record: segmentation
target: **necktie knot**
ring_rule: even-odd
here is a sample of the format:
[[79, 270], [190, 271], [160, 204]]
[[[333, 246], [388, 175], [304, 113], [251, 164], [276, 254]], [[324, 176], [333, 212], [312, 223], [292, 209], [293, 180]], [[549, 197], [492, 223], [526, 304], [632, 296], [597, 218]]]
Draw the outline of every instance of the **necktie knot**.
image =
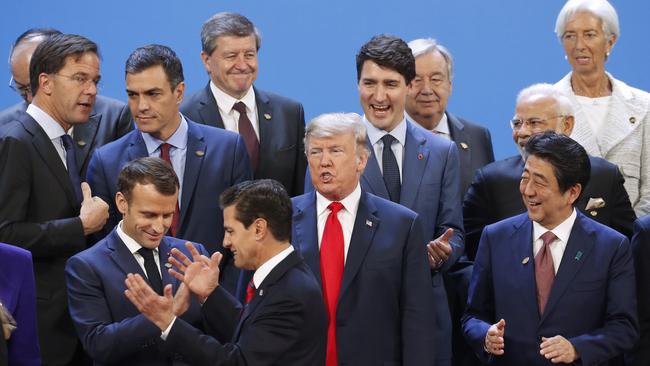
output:
[[234, 104], [232, 109], [236, 111], [241, 114], [245, 114], [246, 112], [246, 106], [244, 102], [240, 101]]
[[381, 139], [384, 145], [384, 148], [390, 148], [393, 142], [394, 140], [395, 142], [396, 138], [390, 134], [385, 134]]
[[255, 285], [253, 279], [251, 279], [248, 284], [246, 292], [246, 295], [245, 304], [247, 304], [251, 301], [254, 296], [256, 290]]
[[144, 265], [146, 274], [150, 284], [154, 291], [160, 295], [164, 294], [163, 293], [163, 287], [162, 283], [161, 274], [155, 262], [154, 257], [154, 251], [151, 249], [142, 247], [137, 251], [144, 258]]
[[331, 214], [336, 214], [345, 207], [343, 205], [341, 202], [336, 201], [329, 204], [328, 207], [331, 211]]
[[143, 247], [139, 249], [138, 252], [145, 260], [153, 259], [153, 250], [148, 248]]
[[68, 152], [71, 150], [73, 150], [73, 142], [71, 136], [67, 134], [65, 134], [61, 136], [62, 142], [65, 150]]
[[159, 145], [160, 152], [160, 158], [171, 164], [170, 155], [170, 151], [171, 145], [167, 143], [163, 143]]
[[546, 231], [541, 237], [544, 246], [548, 247], [553, 241], [557, 239], [556, 235], [551, 231]]

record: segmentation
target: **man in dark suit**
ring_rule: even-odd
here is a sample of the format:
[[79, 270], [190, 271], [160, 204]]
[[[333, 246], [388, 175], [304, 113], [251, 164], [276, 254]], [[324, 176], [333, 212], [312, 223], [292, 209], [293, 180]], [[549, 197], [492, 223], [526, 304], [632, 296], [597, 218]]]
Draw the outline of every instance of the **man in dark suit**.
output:
[[636, 220], [634, 224], [634, 235], [632, 239], [632, 247], [634, 255], [636, 274], [637, 305], [640, 329], [640, 339], [632, 355], [629, 364], [635, 366], [641, 366], [650, 364], [650, 290], [648, 285], [650, 282], [650, 215], [645, 215]]
[[[279, 182], [270, 179], [240, 183], [224, 192], [220, 199], [224, 212], [225, 246], [235, 253], [235, 265], [255, 272], [248, 293], [247, 306], [243, 306], [219, 285], [219, 269], [220, 253], [214, 253], [210, 259], [201, 255], [188, 243], [194, 262], [177, 250], [171, 251], [175, 258], [170, 260], [180, 271], [169, 271], [190, 289], [203, 304], [201, 312], [208, 329], [220, 329], [220, 335], [204, 335], [181, 319], [175, 317], [171, 310], [177, 303], [167, 292], [163, 298], [154, 293], [139, 275], [129, 276], [127, 296], [149, 320], [162, 331], [163, 349], [181, 353], [193, 365], [293, 365], [316, 366], [323, 365], [325, 357], [326, 314], [320, 288], [311, 271], [291, 245], [291, 202], [284, 188]], [[224, 333], [229, 333], [229, 342], [219, 342]]]
[[357, 114], [330, 114], [317, 117], [307, 126], [306, 137], [307, 154], [312, 182], [317, 191], [293, 198], [294, 207], [292, 236], [296, 249], [301, 253], [321, 284], [329, 316], [327, 365], [376, 365], [383, 364], [416, 365], [432, 365], [439, 345], [435, 339], [434, 300], [420, 220], [414, 212], [402, 206], [368, 193], [360, 183], [361, 175], [368, 161], [368, 151], [365, 125]]
[[468, 308], [463, 320], [463, 328], [470, 345], [483, 361], [496, 365], [547, 365], [553, 363], [600, 365], [606, 364], [632, 348], [638, 338], [633, 261], [628, 238], [614, 230], [588, 218], [573, 207], [590, 177], [590, 160], [584, 148], [567, 136], [550, 132], [532, 136], [525, 146], [526, 161], [519, 188], [528, 212], [486, 227], [481, 238], [470, 286]]
[[[80, 177], [85, 177], [88, 164], [93, 151], [98, 147], [115, 140], [132, 130], [133, 126], [128, 108], [125, 104], [114, 99], [97, 95], [94, 106], [87, 122], [74, 126], [71, 133], [73, 140], [76, 145], [76, 156]], [[58, 31], [53, 29], [42, 29], [38, 28], [27, 30], [17, 38], [10, 53], [10, 65], [12, 73], [12, 86], [16, 92], [20, 94], [24, 101], [16, 104], [0, 112], [0, 126], [13, 120], [26, 111], [27, 107], [32, 100], [31, 90], [29, 86], [29, 64], [35, 48], [44, 40], [53, 35], [62, 34]]]
[[[464, 222], [466, 233], [466, 251], [470, 259], [474, 259], [483, 228], [487, 225], [526, 211], [524, 203], [517, 192], [524, 165], [523, 154], [492, 163], [477, 171], [475, 178], [466, 195], [463, 206]], [[583, 193], [574, 206], [591, 218], [620, 232], [630, 238], [632, 233], [632, 225], [636, 217], [623, 184], [624, 179], [616, 165], [595, 157], [590, 157], [591, 169], [589, 184], [583, 187]], [[562, 93], [549, 84], [536, 84], [523, 89], [518, 95], [514, 118], [512, 122], [513, 139], [520, 151], [532, 135], [549, 130], [569, 136], [574, 126], [573, 107], [569, 99]]]
[[257, 76], [258, 68], [258, 52], [261, 45], [260, 34], [248, 18], [236, 13], [217, 13], [204, 23], [201, 32], [202, 48], [201, 57], [210, 79], [205, 88], [189, 96], [181, 105], [181, 112], [191, 119], [200, 123], [237, 132], [245, 139], [255, 179], [267, 178], [274, 179], [283, 184], [291, 196], [302, 194], [306, 167], [303, 141], [305, 124], [303, 107], [300, 103], [278, 95], [263, 91], [252, 86]]
[[[437, 366], [449, 365], [451, 361], [451, 320], [442, 274], [454, 265], [463, 251], [463, 236], [460, 200], [460, 185], [458, 153], [454, 144], [447, 140], [438, 138], [404, 118], [404, 108], [407, 91], [415, 76], [415, 63], [410, 49], [404, 41], [395, 37], [382, 35], [373, 38], [360, 49], [356, 59], [359, 96], [365, 114], [364, 121], [368, 131], [368, 146], [371, 152], [361, 182], [363, 189], [378, 196], [400, 204], [418, 213], [423, 226], [423, 243], [428, 245], [431, 277], [435, 301], [433, 311], [436, 321], [435, 335], [437, 348]], [[390, 146], [384, 145], [390, 140]]]
[[96, 97], [96, 84], [99, 80], [99, 61], [96, 44], [84, 37], [73, 35], [55, 35], [44, 41], [36, 48], [30, 64], [30, 85], [35, 97], [24, 114], [0, 128], [0, 237], [0, 241], [19, 246], [31, 251], [34, 263], [37, 297], [38, 332], [43, 365], [77, 364], [83, 354], [68, 314], [63, 270], [68, 257], [86, 248], [85, 236], [100, 231], [108, 217], [108, 205], [98, 197], [92, 197], [87, 183], [80, 184], [74, 150], [75, 146], [66, 132], [73, 126], [87, 121]]
[[[115, 229], [105, 238], [90, 248], [70, 258], [65, 268], [68, 292], [70, 314], [86, 351], [97, 365], [186, 365], [176, 355], [158, 351], [160, 333], [128, 300], [124, 295], [126, 288], [124, 281], [128, 273], [140, 273], [161, 295], [164, 287], [170, 285], [177, 298], [174, 314], [180, 316], [190, 323], [200, 323], [199, 304], [195, 301], [189, 301], [189, 291], [169, 274], [164, 266], [173, 247], [188, 253], [181, 240], [164, 236], [171, 225], [178, 195], [179, 182], [172, 168], [163, 160], [153, 157], [146, 157], [130, 161], [120, 172], [115, 202], [123, 218]], [[200, 254], [207, 254], [202, 245], [196, 244]]]
[[[184, 88], [182, 65], [174, 52], [166, 46], [150, 45], [136, 49], [128, 58], [126, 68], [126, 86], [130, 107], [138, 128], [120, 139], [97, 150], [90, 162], [87, 180], [95, 192], [106, 201], [112, 200], [117, 192], [117, 177], [121, 169], [127, 162], [139, 157], [156, 156], [170, 161], [181, 183], [177, 214], [171, 229], [171, 236], [202, 243], [210, 253], [222, 250], [223, 230], [218, 223], [224, 220], [216, 198], [227, 188], [239, 182], [250, 179], [250, 170], [244, 142], [237, 134], [193, 122], [179, 113], [178, 107], [183, 98]], [[240, 272], [233, 265], [230, 253], [224, 253], [222, 285], [233, 292]], [[116, 205], [111, 201], [109, 221], [103, 232], [108, 234], [119, 221]]]

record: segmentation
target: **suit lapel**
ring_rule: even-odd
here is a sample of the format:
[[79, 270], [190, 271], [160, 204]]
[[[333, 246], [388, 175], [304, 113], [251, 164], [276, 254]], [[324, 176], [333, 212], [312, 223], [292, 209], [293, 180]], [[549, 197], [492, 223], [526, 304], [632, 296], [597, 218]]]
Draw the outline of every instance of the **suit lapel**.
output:
[[177, 289], [178, 281], [168, 273], [167, 269], [168, 259], [170, 255], [171, 250], [171, 246], [165, 237], [163, 237], [158, 248], [159, 261], [160, 265], [162, 283], [164, 288], [167, 284], [173, 284], [173, 293], [175, 293]]
[[[460, 120], [450, 113], [446, 112], [450, 133], [451, 140], [457, 145], [457, 149], [459, 153], [460, 163], [460, 167], [471, 167], [471, 156], [470, 151], [471, 147], [468, 142], [468, 138], [466, 132], [465, 134], [464, 126]], [[465, 172], [461, 172], [461, 175], [466, 173]]]
[[186, 227], [183, 222], [187, 219], [190, 202], [192, 201], [202, 164], [205, 158], [206, 148], [204, 137], [199, 128], [192, 122], [188, 120], [188, 134], [187, 147], [184, 176], [182, 184], [183, 189], [182, 192], [180, 212], [180, 219], [179, 226], [182, 228]]
[[532, 240], [532, 221], [528, 219], [527, 212], [519, 216], [521, 219], [514, 223], [514, 231], [512, 237], [507, 240], [510, 244], [510, 252], [512, 267], [508, 269], [512, 271], [511, 276], [512, 281], [523, 301], [523, 305], [530, 309], [530, 314], [534, 314], [539, 319], [536, 290], [535, 267]]
[[198, 112], [205, 124], [215, 127], [225, 129], [224, 124], [219, 111], [218, 106], [210, 88], [210, 81], [204, 89], [201, 96], [200, 101], [200, 105], [198, 109]]
[[116, 229], [114, 229], [109, 235], [107, 242], [108, 249], [111, 251], [110, 257], [114, 262], [122, 271], [125, 275], [129, 273], [139, 273], [143, 278], [147, 279], [146, 275], [138, 263], [133, 255], [117, 234]]
[[93, 145], [98, 129], [102, 114], [92, 114], [86, 123], [75, 125], [73, 131], [73, 136], [76, 147], [76, 158], [79, 169], [83, 169], [89, 156], [91, 148]]
[[365, 170], [362, 175], [361, 182], [365, 183], [363, 188], [368, 191], [377, 196], [390, 200], [388, 192], [384, 182], [382, 174], [378, 164], [374, 149], [370, 142], [369, 138], [367, 142], [370, 153]]
[[[267, 141], [273, 141], [274, 127], [273, 120], [272, 106], [268, 97], [265, 93], [255, 88], [254, 87], [258, 118], [260, 151], [259, 156], [272, 156], [268, 154], [273, 154], [270, 144], [266, 144]], [[258, 172], [260, 165], [258, 161]]]
[[361, 197], [355, 220], [352, 234], [345, 264], [341, 288], [339, 296], [339, 305], [342, 299], [350, 285], [356, 276], [360, 268], [371, 245], [376, 229], [380, 223], [380, 219], [374, 215], [376, 208], [369, 198], [369, 194], [362, 191]]
[[142, 137], [142, 133], [138, 130], [134, 130], [130, 139], [127, 153], [130, 161], [139, 158], [148, 156], [148, 152], [146, 146]]
[[402, 165], [402, 179], [400, 199], [400, 204], [406, 207], [415, 207], [415, 201], [418, 195], [419, 188], [422, 180], [429, 157], [429, 149], [425, 146], [426, 140], [421, 131], [416, 130], [411, 122], [407, 121], [407, 129], [405, 145], [405, 150]]
[[317, 280], [321, 285], [320, 260], [320, 253], [318, 245], [318, 237], [316, 207], [316, 200], [315, 191], [296, 199], [294, 203], [297, 211], [293, 216], [294, 232], [293, 245], [302, 256], [307, 264], [311, 269]]

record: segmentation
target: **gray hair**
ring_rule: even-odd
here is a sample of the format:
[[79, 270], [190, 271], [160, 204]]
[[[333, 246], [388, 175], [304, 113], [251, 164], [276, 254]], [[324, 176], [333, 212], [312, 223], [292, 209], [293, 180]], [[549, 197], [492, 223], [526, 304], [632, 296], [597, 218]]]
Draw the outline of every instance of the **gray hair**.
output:
[[310, 137], [319, 138], [325, 138], [349, 133], [354, 136], [358, 155], [362, 153], [368, 154], [367, 141], [367, 135], [366, 128], [359, 115], [355, 113], [329, 113], [327, 114], [322, 114], [312, 119], [306, 127], [304, 142], [305, 152], [308, 156], [309, 142]]
[[565, 30], [567, 21], [575, 14], [579, 12], [588, 12], [599, 18], [602, 22], [603, 26], [603, 30], [607, 36], [615, 35], [618, 38], [620, 34], [619, 22], [617, 13], [613, 6], [606, 0], [569, 0], [563, 7], [557, 17], [555, 28], [555, 32], [561, 43]]
[[538, 83], [527, 87], [520, 91], [516, 100], [517, 105], [523, 101], [534, 97], [539, 98], [548, 98], [554, 100], [556, 104], [556, 111], [559, 115], [568, 116], [574, 116], [574, 109], [573, 104], [567, 95], [556, 87], [547, 83]]
[[221, 36], [247, 37], [251, 35], [255, 35], [257, 51], [261, 46], [261, 37], [260, 33], [250, 20], [241, 14], [229, 12], [222, 12], [214, 15], [204, 22], [201, 32], [202, 51], [209, 55], [213, 53], [216, 48], [216, 39]]
[[411, 48], [414, 58], [425, 54], [432, 53], [437, 51], [442, 55], [446, 62], [449, 79], [452, 80], [453, 78], [453, 59], [451, 54], [449, 50], [445, 47], [438, 43], [435, 39], [431, 38], [422, 38], [413, 40], [408, 43], [409, 48]]

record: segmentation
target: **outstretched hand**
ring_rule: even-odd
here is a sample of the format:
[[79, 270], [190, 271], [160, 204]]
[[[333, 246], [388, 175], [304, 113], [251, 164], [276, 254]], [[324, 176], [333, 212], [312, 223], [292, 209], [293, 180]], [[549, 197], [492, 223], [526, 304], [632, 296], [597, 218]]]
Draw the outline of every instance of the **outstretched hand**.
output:
[[216, 251], [210, 258], [200, 254], [196, 248], [190, 242], [186, 242], [185, 245], [192, 256], [192, 260], [179, 250], [175, 248], [171, 250], [171, 255], [168, 260], [174, 268], [169, 269], [169, 273], [175, 278], [184, 283], [190, 291], [196, 295], [202, 304], [207, 298], [219, 285], [219, 264], [222, 258], [222, 254]]

